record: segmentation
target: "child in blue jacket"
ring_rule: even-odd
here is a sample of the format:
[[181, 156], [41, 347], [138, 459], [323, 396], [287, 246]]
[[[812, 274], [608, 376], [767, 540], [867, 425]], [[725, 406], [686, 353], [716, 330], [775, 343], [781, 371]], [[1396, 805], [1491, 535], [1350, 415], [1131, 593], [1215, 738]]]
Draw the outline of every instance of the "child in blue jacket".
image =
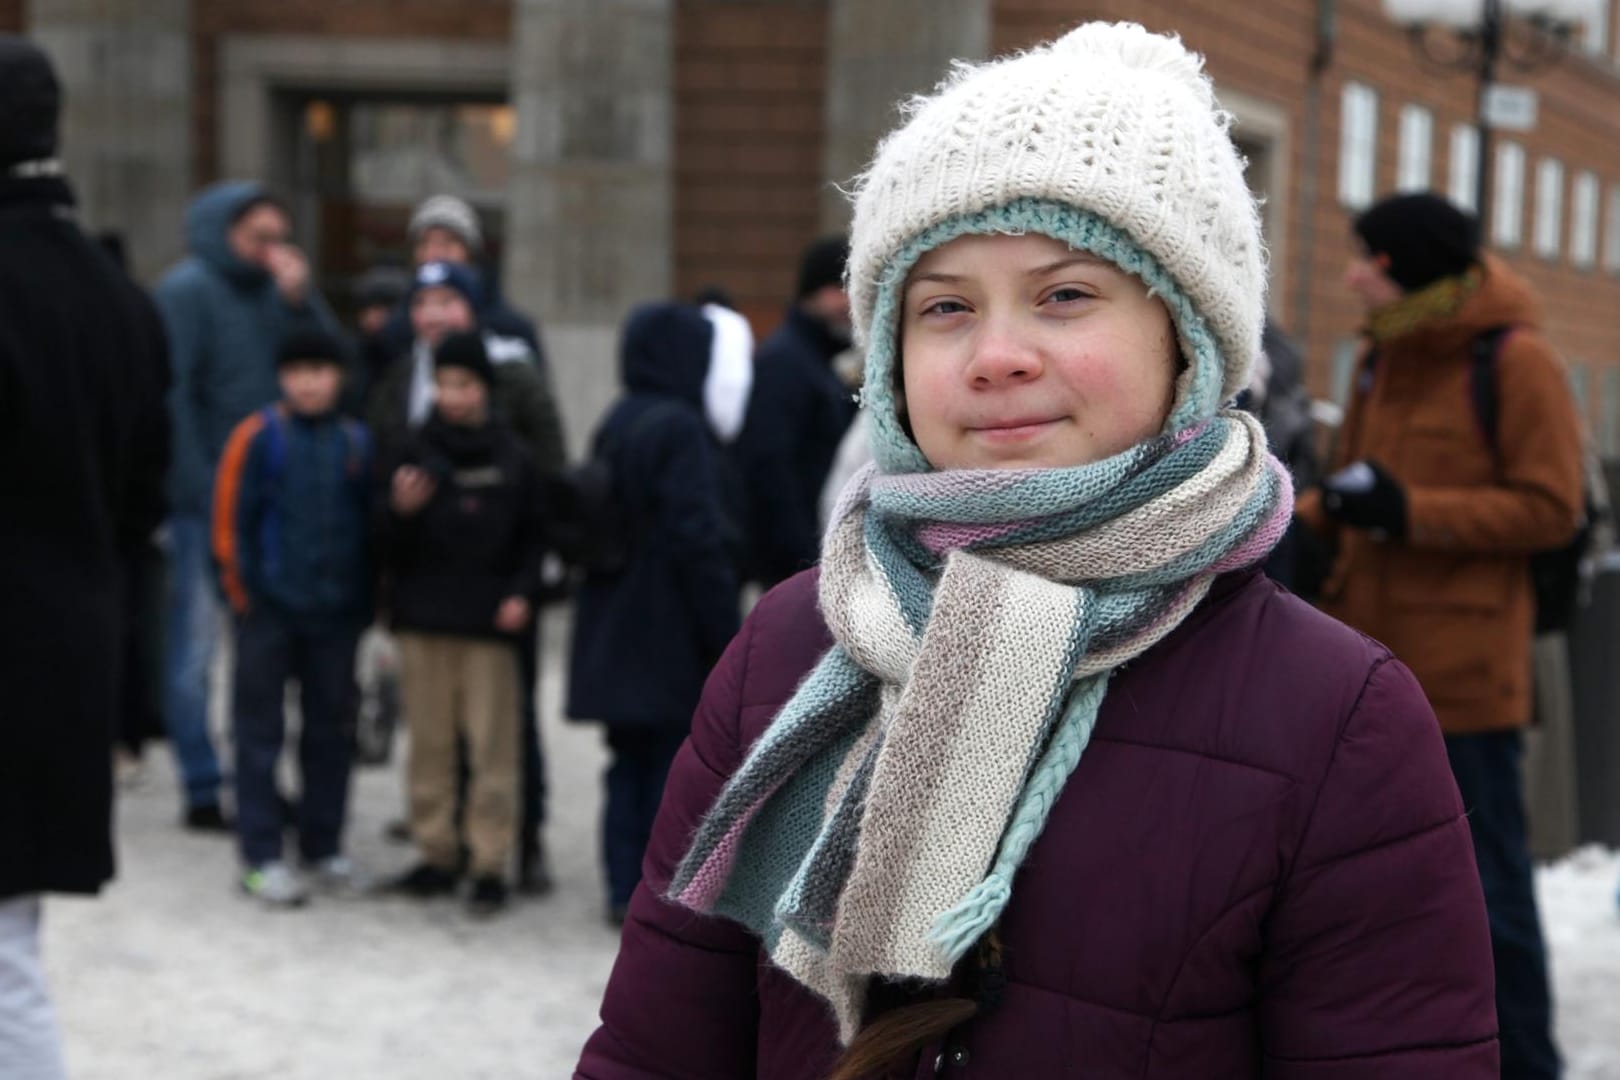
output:
[[217, 470], [213, 511], [213, 547], [223, 590], [235, 616], [236, 668], [234, 691], [236, 818], [246, 892], [272, 906], [297, 906], [307, 898], [306, 882], [283, 858], [284, 807], [274, 779], [284, 740], [283, 694], [289, 678], [300, 683], [302, 723], [298, 749], [301, 783], [296, 819], [301, 866], [321, 885], [339, 889], [353, 885], [354, 869], [340, 849], [352, 763], [352, 731], [356, 702], [354, 663], [359, 636], [370, 616], [368, 533], [371, 451], [366, 429], [336, 412], [343, 383], [343, 344], [321, 331], [299, 331], [285, 338], [277, 358], [281, 400], [249, 416], [234, 429]]

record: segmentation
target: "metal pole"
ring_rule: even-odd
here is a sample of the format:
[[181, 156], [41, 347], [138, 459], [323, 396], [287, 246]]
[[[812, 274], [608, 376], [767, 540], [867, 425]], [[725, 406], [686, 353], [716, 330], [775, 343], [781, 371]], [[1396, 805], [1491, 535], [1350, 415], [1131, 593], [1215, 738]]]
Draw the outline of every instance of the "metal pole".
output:
[[1488, 119], [1487, 102], [1494, 81], [1502, 44], [1504, 12], [1502, 0], [1484, 0], [1481, 26], [1476, 121], [1478, 136], [1478, 154], [1476, 174], [1475, 210], [1482, 224], [1486, 221], [1489, 208], [1492, 130]]

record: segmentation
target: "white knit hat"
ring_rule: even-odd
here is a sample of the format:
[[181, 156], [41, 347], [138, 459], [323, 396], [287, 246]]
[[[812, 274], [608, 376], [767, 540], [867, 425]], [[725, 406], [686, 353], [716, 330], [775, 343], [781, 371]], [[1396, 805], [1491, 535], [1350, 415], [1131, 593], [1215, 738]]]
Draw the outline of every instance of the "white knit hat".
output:
[[1229, 132], [1230, 116], [1219, 108], [1200, 58], [1171, 36], [1154, 34], [1133, 23], [1088, 23], [1032, 51], [978, 65], [960, 64], [933, 96], [913, 99], [905, 123], [882, 142], [868, 171], [856, 183], [848, 280], [857, 340], [869, 350], [866, 395], [877, 431], [873, 447], [885, 469], [927, 468], [890, 413], [898, 294], [911, 265], [925, 252], [965, 233], [1039, 232], [1099, 255], [1141, 277], [1168, 306], [1190, 367], [1179, 386], [1170, 426], [1178, 428], [1209, 414], [1244, 386], [1258, 349], [1265, 307], [1266, 269], [1258, 212]]
[[457, 236], [472, 254], [482, 251], [483, 236], [478, 215], [470, 204], [457, 196], [444, 194], [429, 197], [416, 208], [409, 222], [408, 234], [412, 244], [416, 243], [428, 228], [443, 228]]

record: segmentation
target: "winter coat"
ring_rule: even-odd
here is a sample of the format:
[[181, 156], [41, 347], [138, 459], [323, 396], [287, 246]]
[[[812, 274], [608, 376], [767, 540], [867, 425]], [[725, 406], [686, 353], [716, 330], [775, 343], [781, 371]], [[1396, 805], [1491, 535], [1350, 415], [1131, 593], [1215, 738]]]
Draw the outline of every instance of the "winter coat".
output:
[[719, 451], [704, 415], [703, 386], [709, 360], [708, 325], [697, 308], [662, 304], [627, 324], [621, 359], [625, 395], [609, 412], [594, 440], [598, 453], [609, 453], [622, 506], [637, 535], [626, 570], [614, 576], [588, 575], [577, 596], [566, 712], [570, 718], [686, 731], [708, 674], [739, 626], [739, 595], [733, 557], [727, 541]]
[[[496, 380], [491, 392], [493, 412], [526, 447], [542, 476], [553, 476], [567, 467], [564, 431], [554, 396], [546, 379], [533, 362], [533, 354], [513, 339], [485, 333], [485, 343], [495, 368]], [[366, 422], [377, 443], [380, 460], [387, 461], [400, 455], [413, 436], [410, 420], [410, 398], [413, 369], [418, 357], [414, 346], [410, 345], [398, 355], [371, 397]]]
[[[1484, 282], [1451, 319], [1422, 326], [1365, 354], [1330, 472], [1359, 459], [1375, 459], [1405, 489], [1409, 527], [1403, 540], [1381, 540], [1361, 530], [1333, 527], [1321, 510], [1319, 492], [1308, 492], [1299, 502], [1300, 517], [1338, 540], [1339, 554], [1322, 593], [1325, 610], [1388, 646], [1417, 675], [1447, 734], [1517, 728], [1530, 722], [1534, 599], [1528, 566], [1530, 552], [1562, 546], [1573, 537], [1582, 508], [1582, 428], [1563, 363], [1541, 335], [1541, 307], [1526, 283], [1495, 258], [1486, 256]], [[1501, 325], [1517, 327], [1504, 341], [1495, 364], [1497, 412], [1494, 439], [1486, 439], [1472, 391], [1472, 341]]]
[[819, 498], [840, 443], [857, 410], [853, 392], [832, 369], [831, 360], [848, 345], [835, 339], [820, 320], [794, 306], [781, 327], [763, 342], [756, 354], [754, 387], [745, 425], [734, 450], [747, 495], [751, 576], [770, 586], [816, 562], [820, 547]]
[[0, 899], [36, 892], [94, 893], [113, 875], [111, 751], [125, 692], [120, 671], [125, 624], [123, 565], [134, 560], [165, 515], [163, 488], [169, 449], [166, 348], [161, 323], [151, 303], [74, 220], [72, 192], [60, 179], [0, 179], [0, 462], [0, 683], [6, 697], [0, 708]]
[[451, 426], [434, 414], [384, 475], [385, 483], [399, 465], [420, 466], [437, 484], [430, 501], [413, 516], [401, 516], [388, 505], [386, 490], [380, 495], [384, 560], [390, 581], [389, 608], [393, 630], [495, 640], [518, 640], [496, 628], [496, 613], [506, 598], [521, 597], [535, 604], [540, 593], [544, 514], [539, 475], [526, 448], [497, 420], [475, 429]]
[[[1019, 872], [1000, 924], [1006, 985], [998, 1006], [929, 1047], [896, 1077], [1179, 1080], [1265, 1076], [1274, 1080], [1484, 1080], [1498, 1076], [1490, 940], [1469, 834], [1435, 720], [1411, 674], [1384, 650], [1249, 571], [1219, 579], [1203, 604], [1161, 642], [1114, 675], [1088, 747]], [[673, 766], [601, 1014], [575, 1076], [589, 1080], [672, 1078], [822, 1080], [838, 1052], [826, 1005], [765, 961], [756, 939], [735, 924], [675, 907], [660, 898], [699, 821], [757, 738], [831, 641], [816, 608], [816, 576], [804, 574], [764, 597], [708, 682], [690, 739]]]
[[213, 513], [213, 552], [220, 569], [222, 590], [236, 614], [264, 606], [294, 620], [361, 624], [370, 616], [370, 497], [373, 489], [370, 439], [359, 423], [333, 415], [314, 419], [292, 415], [281, 405], [261, 409], [237, 425], [218, 468]]
[[283, 336], [298, 325], [311, 324], [337, 336], [342, 331], [321, 296], [312, 286], [302, 307], [291, 308], [267, 272], [238, 260], [228, 243], [231, 220], [244, 205], [264, 195], [264, 188], [253, 182], [222, 182], [207, 189], [192, 202], [185, 217], [190, 254], [165, 275], [154, 292], [167, 331], [174, 379], [169, 404], [174, 431], [174, 457], [168, 486], [172, 511], [178, 514], [202, 515], [208, 512], [215, 468], [232, 429], [252, 412], [279, 399], [275, 362]]

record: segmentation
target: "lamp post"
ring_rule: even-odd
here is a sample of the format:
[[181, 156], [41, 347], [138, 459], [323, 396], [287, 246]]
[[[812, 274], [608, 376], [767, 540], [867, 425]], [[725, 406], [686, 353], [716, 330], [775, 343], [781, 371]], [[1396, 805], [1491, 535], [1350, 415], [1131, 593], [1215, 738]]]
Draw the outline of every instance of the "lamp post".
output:
[[1490, 183], [1490, 151], [1494, 126], [1493, 94], [1502, 62], [1523, 73], [1544, 69], [1561, 58], [1576, 24], [1595, 18], [1594, 0], [1384, 0], [1385, 14], [1406, 29], [1415, 55], [1433, 71], [1473, 73], [1477, 81], [1475, 121], [1478, 142], [1475, 183], [1475, 212], [1483, 218], [1487, 209]]

